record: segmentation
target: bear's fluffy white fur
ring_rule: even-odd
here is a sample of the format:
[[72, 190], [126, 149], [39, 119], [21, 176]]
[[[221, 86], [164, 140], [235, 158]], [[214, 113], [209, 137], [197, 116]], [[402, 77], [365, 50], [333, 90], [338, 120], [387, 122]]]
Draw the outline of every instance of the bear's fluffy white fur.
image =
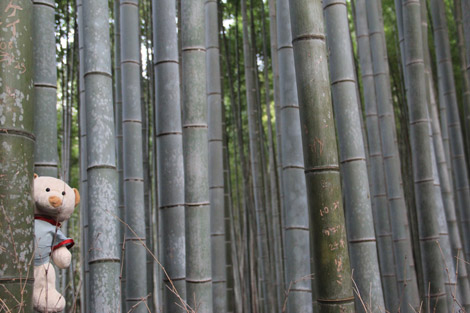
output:
[[[46, 223], [52, 224], [53, 229], [59, 232], [60, 223], [69, 219], [80, 200], [79, 192], [74, 188], [69, 187], [64, 181], [51, 177], [34, 175], [34, 184], [35, 218], [40, 219]], [[67, 268], [70, 264], [71, 260], [71, 254], [68, 249], [66, 244], [57, 244], [54, 248], [52, 243], [56, 241], [55, 235], [46, 249], [42, 258], [47, 260], [44, 264], [34, 265], [34, 277], [33, 302], [35, 310], [42, 312], [61, 312], [65, 307], [65, 298], [56, 290], [55, 283], [55, 271], [50, 261], [49, 252], [53, 262], [61, 269]], [[36, 252], [35, 261], [40, 249], [36, 244]], [[36, 237], [38, 237], [38, 227], [36, 223]], [[40, 238], [36, 238], [36, 243], [39, 243]], [[73, 244], [72, 240], [68, 239], [67, 241]], [[44, 245], [42, 249], [44, 252]]]

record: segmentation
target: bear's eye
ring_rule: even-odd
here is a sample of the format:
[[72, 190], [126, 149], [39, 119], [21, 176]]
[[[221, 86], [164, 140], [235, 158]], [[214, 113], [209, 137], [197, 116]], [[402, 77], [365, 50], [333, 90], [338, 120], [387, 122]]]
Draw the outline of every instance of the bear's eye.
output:
[[49, 192], [50, 190], [50, 188], [46, 188], [46, 192]]
[[63, 190], [62, 195], [65, 195], [67, 193], [64, 191]]

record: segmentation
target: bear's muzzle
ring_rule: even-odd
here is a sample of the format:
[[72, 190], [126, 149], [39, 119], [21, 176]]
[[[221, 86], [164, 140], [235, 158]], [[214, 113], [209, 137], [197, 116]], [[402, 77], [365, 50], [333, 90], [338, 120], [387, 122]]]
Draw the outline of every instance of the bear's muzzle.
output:
[[55, 196], [50, 196], [48, 200], [51, 205], [55, 208], [59, 207], [62, 203], [62, 201], [59, 197]]

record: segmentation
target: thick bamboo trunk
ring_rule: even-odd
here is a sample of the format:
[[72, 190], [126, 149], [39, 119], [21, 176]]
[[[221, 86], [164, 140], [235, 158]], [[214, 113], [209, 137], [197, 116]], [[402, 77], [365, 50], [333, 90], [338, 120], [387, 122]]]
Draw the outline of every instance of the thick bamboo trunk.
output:
[[34, 92], [33, 79], [33, 44], [31, 40], [33, 33], [33, 25], [31, 17], [33, 13], [32, 1], [1, 1], [0, 6], [0, 20], [2, 24], [0, 31], [0, 41], [2, 45], [2, 54], [10, 56], [11, 61], [7, 62], [4, 56], [0, 76], [0, 92], [1, 96], [0, 125], [0, 164], [0, 229], [0, 246], [2, 246], [0, 256], [0, 268], [2, 284], [0, 291], [0, 311], [9, 312], [33, 312], [32, 298], [33, 288], [33, 265], [34, 243], [33, 238], [34, 230], [32, 226], [34, 210], [34, 202], [32, 193], [34, 161], [33, 157], [35, 136], [33, 134], [34, 109], [33, 96]]
[[181, 4], [182, 38], [182, 74], [183, 134], [183, 147], [185, 178], [186, 266], [186, 283], [187, 299], [189, 306], [201, 313], [209, 313], [213, 311], [210, 234], [210, 211], [208, 177], [208, 144], [207, 140], [208, 130], [207, 120], [206, 69], [205, 63], [206, 57], [204, 24], [204, 0], [183, 0]]
[[119, 275], [120, 271], [120, 256], [118, 239], [119, 227], [117, 219], [118, 213], [118, 194], [117, 175], [115, 157], [115, 147], [112, 88], [109, 35], [108, 10], [108, 1], [83, 0], [84, 36], [84, 65], [87, 141], [88, 216], [89, 234], [88, 246], [89, 256], [87, 260], [89, 264], [90, 311], [97, 312], [116, 312], [121, 310]]
[[56, 102], [57, 82], [55, 38], [55, 2], [51, 0], [47, 1], [33, 1], [33, 27], [32, 31], [34, 50], [34, 67], [33, 71], [34, 89], [34, 104], [35, 114], [34, 133], [36, 137], [34, 158], [35, 158], [34, 172], [41, 176], [48, 176], [57, 177], [58, 173], [57, 165], [58, 161], [57, 142], [57, 121]]
[[186, 278], [184, 192], [183, 141], [182, 137], [178, 45], [175, 20], [176, 16], [176, 6], [174, 1], [153, 1], [155, 57], [154, 63], [156, 104], [155, 108], [156, 122], [157, 168], [158, 202], [162, 239], [161, 254], [162, 265], [166, 272], [162, 277], [164, 287], [162, 293], [162, 300], [163, 312], [185, 312], [184, 305], [181, 300], [186, 301]]
[[291, 23], [297, 86], [299, 101], [308, 202], [311, 216], [314, 244], [315, 266], [315, 282], [318, 287], [318, 294], [317, 299], [320, 312], [354, 312], [354, 301], [343, 209], [337, 149], [328, 75], [326, 48], [321, 1], [290, 0], [290, 7]]
[[362, 0], [356, 2], [356, 28], [361, 69], [361, 73], [364, 92], [364, 100], [366, 115], [367, 134], [368, 134], [372, 206], [374, 214], [374, 220], [378, 249], [380, 270], [385, 302], [385, 309], [391, 312], [397, 312], [399, 304], [399, 298], [395, 268], [395, 260], [393, 250], [393, 243], [391, 230], [388, 204], [381, 142], [375, 89], [372, 65], [366, 10], [366, 1]]
[[328, 39], [331, 85], [339, 143], [339, 152], [345, 199], [345, 209], [351, 266], [356, 293], [356, 312], [380, 312], [384, 307], [384, 299], [380, 277], [377, 250], [370, 197], [369, 183], [361, 123], [361, 115], [357, 99], [354, 60], [350, 38], [346, 2], [324, 1], [323, 5]]

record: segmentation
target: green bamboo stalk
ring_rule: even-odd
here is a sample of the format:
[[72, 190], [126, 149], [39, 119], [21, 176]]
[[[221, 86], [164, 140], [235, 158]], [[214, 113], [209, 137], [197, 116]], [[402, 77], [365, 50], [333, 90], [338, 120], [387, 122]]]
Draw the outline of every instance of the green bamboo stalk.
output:
[[[354, 65], [354, 60], [349, 32], [346, 1], [331, 0], [333, 1], [323, 1], [323, 8], [325, 17], [329, 52], [331, 85], [339, 143], [341, 171], [343, 175], [343, 186], [345, 197], [345, 209], [351, 266], [354, 273], [353, 279], [355, 283], [356, 295], [356, 312], [381, 312], [384, 307], [384, 299], [380, 277], [377, 250], [370, 197], [369, 184], [364, 146], [358, 101]], [[330, 250], [334, 250], [338, 247], [333, 246]]]
[[280, 220], [280, 215], [283, 210], [283, 205], [284, 197], [282, 189], [282, 156], [281, 147], [282, 139], [280, 127], [280, 82], [278, 48], [278, 41], [276, 0], [268, 0], [270, 21], [269, 25], [270, 31], [271, 55], [271, 64], [272, 68], [274, 97], [275, 119], [276, 151], [277, 158], [275, 175], [276, 177], [278, 204], [274, 209], [272, 223], [273, 234], [274, 238], [273, 243], [274, 262], [277, 308], [278, 311], [282, 310], [283, 287], [284, 287], [283, 259], [282, 230]]
[[321, 1], [290, 0], [290, 11], [292, 27], [292, 37], [300, 112], [308, 201], [311, 214], [312, 227], [314, 242], [315, 268], [315, 279], [318, 289], [317, 297], [319, 312], [354, 312], [354, 303], [347, 241], [345, 229], [338, 158], [328, 75], [326, 48]]
[[217, 0], [206, 0], [204, 5], [205, 9], [205, 29], [206, 33], [205, 37], [206, 59], [207, 82], [208, 126], [208, 132], [209, 164], [212, 164], [209, 168], [210, 207], [211, 215], [211, 240], [212, 270], [213, 312], [227, 312], [227, 284], [225, 238], [224, 207], [223, 145], [222, 130], [222, 113], [219, 53], [219, 42], [218, 7]]
[[79, 127], [80, 137], [79, 141], [80, 169], [80, 194], [81, 198], [80, 205], [80, 216], [81, 242], [80, 246], [81, 256], [80, 260], [82, 265], [81, 277], [82, 283], [80, 302], [80, 307], [83, 312], [89, 312], [90, 308], [89, 270], [88, 257], [89, 228], [88, 223], [88, 199], [87, 160], [87, 142], [86, 119], [85, 89], [84, 76], [84, 64], [83, 15], [83, 9], [82, 0], [76, 0], [78, 27], [79, 66], [78, 75], [79, 103]]
[[470, 78], [466, 74], [467, 63], [466, 56], [465, 42], [462, 15], [462, 0], [454, 0], [454, 12], [455, 22], [457, 33], [457, 42], [459, 54], [459, 60], [460, 70], [462, 77], [463, 82], [461, 100], [462, 98], [463, 114], [464, 116], [462, 120], [464, 124], [465, 136], [467, 163], [469, 162], [470, 132]]
[[2, 230], [0, 236], [0, 243], [2, 247], [0, 255], [0, 274], [1, 278], [0, 289], [0, 311], [11, 312], [33, 312], [32, 298], [33, 288], [33, 266], [31, 262], [34, 253], [33, 228], [34, 201], [32, 193], [34, 166], [33, 154], [35, 146], [34, 126], [33, 43], [31, 39], [33, 32], [33, 25], [31, 17], [33, 13], [32, 1], [21, 1], [1, 1], [0, 6], [0, 22], [3, 26], [0, 30], [0, 47], [4, 56], [1, 63], [0, 80], [0, 153], [0, 226]]
[[287, 299], [287, 312], [312, 312], [312, 285], [310, 261], [310, 240], [307, 196], [306, 191], [303, 154], [301, 137], [300, 120], [294, 63], [289, 5], [288, 0], [277, 0], [277, 33], [279, 68], [280, 105], [280, 128], [282, 140], [281, 144], [281, 157], [283, 161], [282, 173], [283, 181], [282, 190], [285, 214], [285, 264], [286, 282], [284, 288], [288, 292]]
[[41, 176], [48, 176], [57, 177], [58, 173], [58, 159], [57, 142], [57, 121], [56, 102], [57, 82], [55, 36], [55, 1], [51, 0], [45, 1], [33, 1], [33, 41], [35, 53], [34, 54], [34, 95], [35, 121], [34, 133], [36, 137], [35, 148], [35, 173]]
[[403, 18], [404, 50], [404, 72], [408, 78], [407, 99], [409, 111], [410, 133], [412, 151], [413, 173], [416, 196], [416, 207], [418, 219], [419, 236], [422, 259], [424, 286], [429, 286], [425, 296], [426, 310], [430, 312], [447, 312], [449, 303], [445, 300], [447, 296], [445, 268], [444, 259], [441, 255], [441, 247], [437, 243], [440, 239], [440, 229], [438, 220], [439, 214], [438, 198], [435, 193], [433, 170], [433, 161], [432, 154], [434, 153], [429, 136], [430, 129], [426, 98], [426, 90], [424, 66], [424, 58], [421, 25], [421, 8], [419, 0], [400, 0], [399, 4], [402, 10]]
[[358, 44], [358, 49], [360, 60], [361, 72], [364, 94], [364, 100], [366, 115], [366, 123], [367, 127], [370, 169], [371, 189], [372, 205], [374, 216], [374, 220], [378, 249], [380, 270], [385, 303], [385, 309], [391, 312], [397, 312], [399, 305], [399, 296], [397, 286], [397, 280], [395, 270], [392, 235], [389, 214], [389, 207], [385, 182], [385, 177], [377, 109], [375, 89], [372, 65], [366, 10], [366, 1], [362, 0], [357, 0], [356, 5], [356, 33]]
[[390, 217], [394, 246], [394, 250], [400, 307], [400, 312], [411, 312], [419, 309], [419, 295], [413, 258], [407, 212], [403, 191], [398, 150], [396, 142], [396, 133], [389, 79], [389, 72], [385, 47], [384, 29], [380, 20], [379, 9], [379, 1], [370, 1], [366, 7], [373, 71], [377, 101], [377, 109], [384, 164], [387, 195], [390, 207]]
[[[470, 259], [470, 213], [468, 209], [470, 205], [470, 191], [466, 161], [458, 108], [457, 104], [450, 49], [446, 18], [444, 12], [444, 3], [439, 0], [431, 0], [431, 9], [435, 42], [438, 75], [440, 78], [438, 81], [439, 93], [442, 100], [440, 103], [441, 108], [445, 108], [447, 115], [447, 126], [449, 134], [450, 155], [453, 169], [453, 179], [457, 200], [456, 204], [462, 231], [466, 259]], [[443, 129], [446, 126], [441, 124]]]
[[184, 192], [183, 139], [182, 135], [179, 76], [178, 46], [175, 21], [176, 15], [176, 2], [172, 1], [153, 1], [155, 55], [154, 64], [156, 105], [155, 109], [156, 115], [156, 123], [157, 163], [158, 205], [160, 213], [162, 244], [161, 248], [162, 264], [168, 276], [163, 275], [162, 279], [165, 286], [162, 293], [163, 312], [185, 312], [184, 307], [172, 290], [178, 293], [182, 299], [186, 301], [186, 272]]
[[122, 89], [123, 174], [123, 184], [126, 228], [125, 239], [125, 257], [126, 279], [125, 287], [126, 299], [126, 311], [147, 312], [147, 285], [145, 235], [145, 211], [143, 166], [142, 127], [140, 67], [140, 38], [139, 1], [120, 0], [121, 61]]
[[182, 0], [181, 4], [182, 40], [182, 74], [183, 134], [183, 147], [185, 178], [186, 265], [186, 288], [188, 305], [200, 313], [208, 313], [213, 312], [210, 235], [210, 211], [208, 177], [208, 138], [206, 86], [206, 69], [205, 62], [206, 54], [205, 45], [204, 0]]
[[83, 13], [84, 65], [87, 139], [88, 211], [89, 228], [88, 259], [90, 274], [89, 286], [90, 290], [90, 312], [117, 312], [121, 310], [119, 275], [120, 271], [120, 258], [118, 237], [119, 233], [118, 217], [118, 190], [115, 157], [115, 146], [110, 55], [108, 12], [108, 1], [83, 0]]
[[470, 83], [470, 0], [461, 0], [462, 11], [463, 17], [463, 22], [464, 38], [466, 50], [466, 71], [467, 79]]

